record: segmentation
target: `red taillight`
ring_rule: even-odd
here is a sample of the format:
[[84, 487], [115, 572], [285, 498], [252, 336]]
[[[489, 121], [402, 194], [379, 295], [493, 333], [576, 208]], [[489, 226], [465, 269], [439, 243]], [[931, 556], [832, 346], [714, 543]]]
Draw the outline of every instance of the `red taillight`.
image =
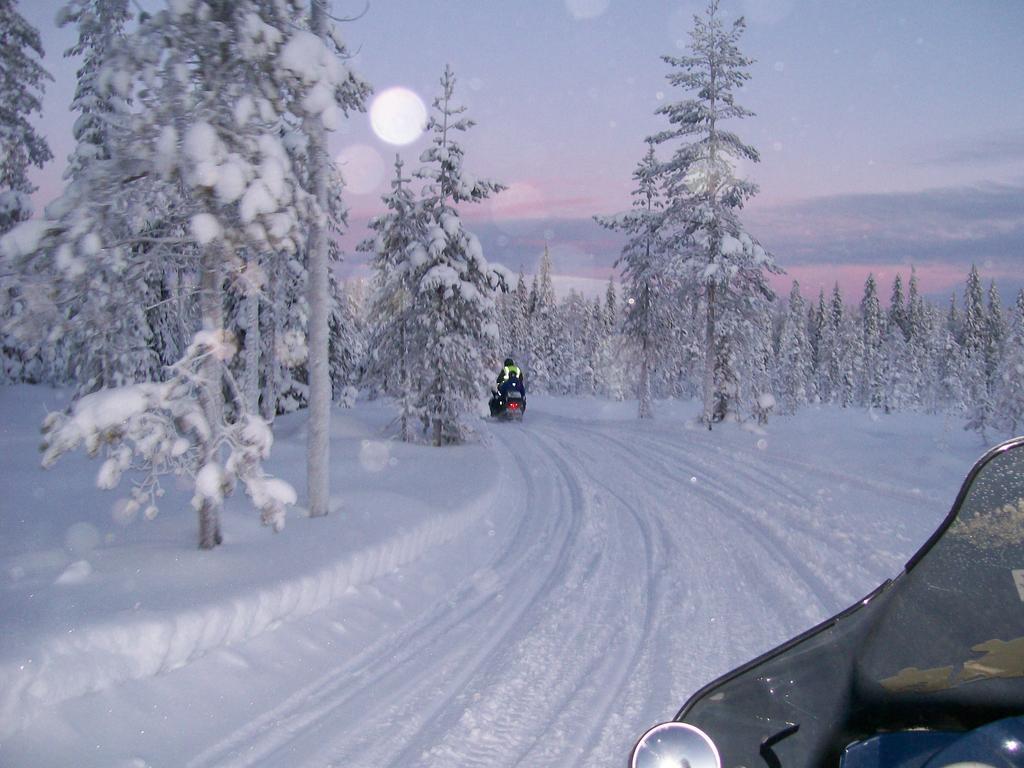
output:
[[519, 405], [518, 403], [514, 402], [510, 403], [509, 404], [509, 408], [512, 409], [518, 409]]

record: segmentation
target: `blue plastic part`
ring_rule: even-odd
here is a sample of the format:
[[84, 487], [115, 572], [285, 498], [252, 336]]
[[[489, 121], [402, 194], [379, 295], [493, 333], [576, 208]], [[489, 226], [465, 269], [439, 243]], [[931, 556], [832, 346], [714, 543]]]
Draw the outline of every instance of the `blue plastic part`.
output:
[[940, 731], [906, 731], [884, 734], [854, 743], [847, 747], [842, 757], [840, 768], [923, 768], [931, 757], [958, 740], [963, 734]]
[[852, 744], [843, 753], [841, 768], [942, 768], [959, 763], [974, 763], [999, 768], [1024, 768], [1024, 717], [1013, 717], [994, 722], [966, 733], [939, 731], [908, 731], [884, 734]]
[[997, 721], [964, 734], [953, 743], [936, 754], [925, 764], [924, 768], [942, 768], [959, 763], [981, 763], [994, 768], [1024, 768], [1024, 717], [1013, 717]]

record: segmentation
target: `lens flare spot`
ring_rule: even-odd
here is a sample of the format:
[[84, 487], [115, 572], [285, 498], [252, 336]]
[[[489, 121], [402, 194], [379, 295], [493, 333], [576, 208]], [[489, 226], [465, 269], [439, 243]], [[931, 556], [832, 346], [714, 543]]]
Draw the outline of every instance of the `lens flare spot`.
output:
[[582, 19], [595, 18], [601, 16], [607, 11], [610, 4], [610, 0], [566, 0], [566, 6], [570, 14], [576, 19]]
[[91, 524], [84, 522], [74, 524], [68, 528], [65, 534], [65, 547], [71, 553], [82, 557], [94, 549], [101, 543], [101, 536], [98, 530]]
[[373, 101], [370, 108], [370, 120], [373, 131], [380, 139], [390, 144], [401, 146], [407, 145], [417, 140], [425, 129], [427, 121], [427, 111], [423, 102], [417, 94], [410, 90], [402, 87], [394, 87], [381, 92]]
[[373, 473], [381, 472], [390, 465], [390, 446], [386, 441], [364, 440], [361, 444], [359, 458], [360, 464], [365, 471]]
[[347, 147], [335, 157], [335, 162], [343, 177], [346, 191], [356, 195], [362, 195], [374, 193], [381, 187], [386, 171], [384, 160], [374, 148], [366, 145], [358, 144]]

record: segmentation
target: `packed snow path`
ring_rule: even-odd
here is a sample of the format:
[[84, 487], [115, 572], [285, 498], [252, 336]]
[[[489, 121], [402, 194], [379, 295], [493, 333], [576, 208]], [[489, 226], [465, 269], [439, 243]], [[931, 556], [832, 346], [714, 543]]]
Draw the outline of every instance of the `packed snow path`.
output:
[[[718, 674], [845, 606], [897, 569], [908, 549], [903, 523], [891, 509], [917, 503], [941, 518], [942, 500], [842, 474], [823, 483], [819, 468], [771, 458], [756, 449], [726, 450], [702, 431], [682, 432], [677, 425], [590, 422], [533, 411], [524, 424], [495, 424], [490, 430], [495, 459], [503, 463], [498, 503], [484, 522], [487, 536], [443, 598], [393, 627], [355, 657], [344, 659], [198, 756], [190, 765], [371, 766], [584, 766], [621, 764], [634, 739], [649, 725], [672, 716], [685, 697]], [[878, 544], [904, 542], [900, 555]], [[866, 496], [875, 502], [857, 510]]]

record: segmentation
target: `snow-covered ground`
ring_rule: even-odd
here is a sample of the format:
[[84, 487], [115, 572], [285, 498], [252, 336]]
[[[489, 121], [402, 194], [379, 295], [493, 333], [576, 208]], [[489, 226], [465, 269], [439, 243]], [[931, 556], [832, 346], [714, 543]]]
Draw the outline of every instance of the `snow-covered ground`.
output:
[[[672, 717], [688, 695], [723, 672], [832, 614], [896, 573], [946, 514], [965, 473], [987, 446], [943, 417], [810, 408], [758, 431], [729, 425], [709, 433], [690, 426], [696, 407], [662, 402], [652, 423], [634, 419], [635, 404], [534, 397], [524, 424], [482, 424], [484, 443], [440, 450], [388, 441], [388, 409], [376, 402], [334, 413], [332, 452], [337, 511], [314, 521], [294, 512], [280, 535], [261, 527], [243, 499], [231, 499], [224, 517], [226, 545], [210, 553], [195, 550], [196, 523], [185, 493], [170, 487], [155, 520], [128, 515], [115, 494], [94, 489], [98, 462], [74, 454], [46, 473], [38, 467], [38, 428], [46, 407], [62, 407], [64, 395], [46, 388], [6, 387], [0, 398], [0, 766], [307, 766], [556, 767], [622, 764], [635, 738], [651, 724]], [[305, 433], [303, 414], [279, 419], [270, 470], [302, 488]]]

